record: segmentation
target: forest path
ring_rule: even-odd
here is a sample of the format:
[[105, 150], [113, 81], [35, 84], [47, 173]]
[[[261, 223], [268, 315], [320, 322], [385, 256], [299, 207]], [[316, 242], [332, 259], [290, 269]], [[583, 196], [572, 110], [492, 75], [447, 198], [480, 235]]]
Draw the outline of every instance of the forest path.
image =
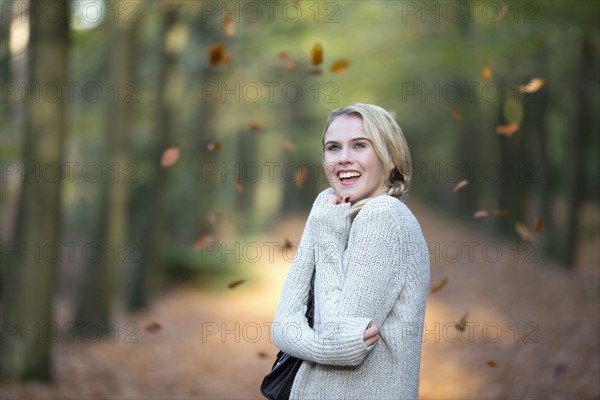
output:
[[[462, 223], [424, 207], [411, 207], [421, 223], [430, 248], [432, 285], [447, 277], [447, 285], [429, 296], [426, 316], [421, 375], [420, 399], [600, 398], [600, 347], [598, 336], [600, 331], [599, 262], [597, 240], [586, 249], [579, 272], [568, 272], [542, 261], [539, 251], [509, 242], [498, 242], [476, 230], [466, 222]], [[56, 382], [52, 384], [0, 383], [1, 399], [248, 399], [261, 398], [258, 388], [263, 376], [270, 368], [277, 350], [270, 340], [269, 327], [289, 265], [276, 250], [274, 263], [256, 263], [249, 266], [247, 281], [234, 289], [221, 292], [202, 292], [192, 288], [177, 288], [164, 295], [146, 312], [122, 318], [110, 340], [69, 343], [63, 339], [53, 349]], [[304, 223], [303, 219], [291, 219], [278, 225], [273, 234], [273, 242], [285, 237], [298, 242]], [[454, 326], [467, 312], [466, 328], [461, 334]]]

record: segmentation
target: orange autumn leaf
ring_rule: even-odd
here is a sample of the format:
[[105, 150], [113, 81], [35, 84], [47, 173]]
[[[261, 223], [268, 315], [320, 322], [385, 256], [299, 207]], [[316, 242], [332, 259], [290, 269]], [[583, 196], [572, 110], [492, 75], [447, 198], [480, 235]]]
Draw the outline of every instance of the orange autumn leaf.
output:
[[162, 328], [162, 327], [159, 323], [155, 322], [151, 322], [145, 326], [145, 330], [150, 333], [155, 333], [159, 332]]
[[538, 218], [535, 219], [534, 224], [534, 229], [536, 232], [540, 232], [543, 228], [544, 227], [544, 223], [542, 219], [538, 217]]
[[546, 80], [538, 78], [534, 78], [529, 81], [531, 82], [524, 85], [519, 85], [519, 90], [521, 93], [525, 93], [529, 94], [534, 93], [541, 89], [544, 85]]
[[236, 189], [241, 192], [244, 190], [244, 183], [243, 183], [240, 178], [236, 179], [235, 184]]
[[498, 365], [495, 361], [491, 360], [486, 363], [488, 367], [493, 368], [497, 367]]
[[249, 128], [251, 133], [258, 134], [262, 132], [263, 128], [260, 124], [253, 122], [255, 123], [251, 123]]
[[448, 278], [444, 278], [431, 287], [430, 292], [432, 294], [437, 292], [443, 288], [446, 284], [448, 282]]
[[461, 113], [458, 109], [457, 107], [453, 106], [451, 110], [452, 116], [459, 122], [463, 120], [463, 118]]
[[235, 35], [235, 31], [236, 29], [235, 24], [231, 15], [227, 15], [225, 19], [222, 24], [221, 28], [227, 37], [232, 37]]
[[490, 80], [493, 75], [491, 68], [490, 68], [487, 66], [485, 66], [481, 71], [481, 78], [485, 80]]
[[519, 128], [519, 124], [515, 122], [513, 122], [506, 124], [497, 126], [496, 128], [496, 132], [501, 135], [508, 137], [509, 137], [513, 136], [515, 132], [517, 132]]
[[515, 225], [515, 230], [516, 232], [522, 240], [527, 241], [533, 241], [535, 240], [535, 236], [524, 223], [516, 222]]
[[178, 160], [180, 156], [180, 150], [177, 148], [168, 148], [163, 152], [161, 160], [161, 166], [166, 168], [171, 166], [175, 164]]
[[280, 52], [278, 56], [281, 61], [286, 69], [289, 71], [294, 71], [297, 67], [296, 63], [295, 62], [292, 57], [288, 53], [284, 51], [285, 52]]
[[321, 44], [317, 43], [312, 47], [310, 56], [311, 64], [315, 66], [322, 64], [323, 60], [323, 48]]
[[209, 152], [214, 153], [219, 152], [222, 148], [222, 144], [218, 142], [212, 142], [208, 144], [207, 149]]
[[461, 318], [459, 322], [457, 323], [455, 323], [455, 327], [460, 331], [463, 332], [466, 326], [468, 313], [467, 311]]
[[349, 60], [341, 59], [333, 63], [331, 67], [330, 66], [330, 71], [333, 73], [340, 73], [345, 72], [348, 68], [350, 64]]
[[221, 43], [217, 43], [207, 49], [209, 61], [209, 66], [225, 65], [229, 65], [230, 58], [229, 54], [225, 48]]
[[462, 180], [458, 182], [453, 189], [453, 192], [456, 192], [467, 185], [470, 182], [467, 180]]
[[501, 10], [498, 14], [495, 20], [497, 22], [501, 22], [509, 8], [510, 7], [506, 4], [504, 4], [501, 9]]
[[214, 243], [215, 241], [213, 236], [209, 234], [206, 234], [199, 236], [194, 243], [194, 249], [203, 249], [210, 243]]
[[236, 280], [229, 283], [228, 286], [229, 289], [233, 289], [242, 284], [247, 281], [245, 280], [247, 279], [238, 279], [240, 280]]
[[494, 210], [494, 215], [497, 217], [507, 217], [511, 215], [510, 211], [505, 209], [498, 209]]
[[484, 210], [478, 210], [473, 214], [473, 218], [477, 219], [486, 217], [488, 216], [488, 212]]
[[292, 153], [296, 151], [296, 147], [292, 141], [288, 139], [285, 139], [282, 144], [283, 148], [289, 153]]
[[295, 178], [295, 185], [299, 188], [303, 187], [306, 178], [308, 173], [306, 168], [305, 167], [301, 167], [297, 172]]

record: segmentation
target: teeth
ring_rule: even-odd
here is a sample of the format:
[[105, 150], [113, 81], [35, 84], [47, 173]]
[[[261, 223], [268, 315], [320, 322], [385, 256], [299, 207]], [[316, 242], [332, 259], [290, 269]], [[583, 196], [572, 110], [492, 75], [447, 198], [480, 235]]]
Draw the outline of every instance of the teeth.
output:
[[361, 176], [361, 174], [357, 172], [343, 172], [339, 173], [339, 179], [344, 179]]

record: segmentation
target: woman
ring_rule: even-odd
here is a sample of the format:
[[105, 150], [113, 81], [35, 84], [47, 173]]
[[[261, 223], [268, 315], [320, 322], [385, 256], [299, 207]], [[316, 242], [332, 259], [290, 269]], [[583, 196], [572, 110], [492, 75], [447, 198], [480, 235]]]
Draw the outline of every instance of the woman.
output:
[[[276, 314], [273, 329], [274, 342], [281, 350], [304, 361], [295, 378], [291, 394], [291, 399], [417, 399], [418, 393], [422, 330], [430, 275], [427, 247], [419, 225], [414, 216], [398, 198], [407, 190], [410, 179], [410, 154], [402, 131], [388, 112], [378, 106], [363, 104], [353, 104], [330, 113], [323, 134], [323, 160], [330, 187], [318, 195], [308, 219], [295, 260], [287, 277]], [[313, 270], [316, 271], [314, 286], [315, 307], [313, 328], [309, 327], [305, 314]]]

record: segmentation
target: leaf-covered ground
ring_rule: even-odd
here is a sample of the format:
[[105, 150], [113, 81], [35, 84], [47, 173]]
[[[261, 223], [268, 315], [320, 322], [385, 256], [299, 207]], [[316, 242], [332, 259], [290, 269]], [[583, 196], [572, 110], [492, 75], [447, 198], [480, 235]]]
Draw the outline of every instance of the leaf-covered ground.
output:
[[[428, 300], [422, 361], [420, 397], [424, 399], [574, 399], [600, 398], [600, 318], [598, 237], [582, 244], [577, 272], [568, 272], [543, 261], [541, 254], [514, 242], [498, 242], [467, 225], [435, 214], [429, 209], [415, 208], [431, 250], [432, 285], [438, 289]], [[139, 315], [121, 317], [109, 340], [91, 341], [74, 343], [65, 338], [54, 346], [55, 384], [26, 384], [1, 382], [1, 399], [244, 399], [259, 398], [258, 385], [271, 364], [277, 350], [270, 341], [268, 324], [272, 317], [288, 265], [276, 251], [275, 262], [253, 263], [242, 279], [249, 279], [219, 293], [201, 292], [192, 288], [175, 289], [159, 299], [151, 309]], [[303, 220], [291, 220], [277, 227], [271, 239], [282, 241], [284, 237], [299, 240]]]

